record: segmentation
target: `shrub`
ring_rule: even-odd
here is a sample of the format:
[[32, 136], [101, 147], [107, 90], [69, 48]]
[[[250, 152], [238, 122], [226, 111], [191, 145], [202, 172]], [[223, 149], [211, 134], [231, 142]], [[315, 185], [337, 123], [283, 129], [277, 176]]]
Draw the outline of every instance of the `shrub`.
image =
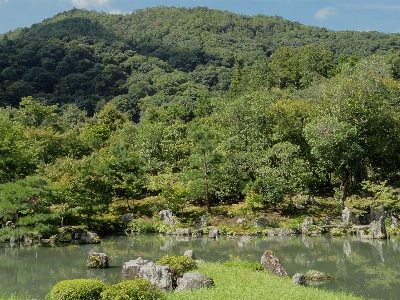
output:
[[50, 294], [50, 300], [96, 300], [101, 299], [101, 292], [106, 288], [106, 284], [98, 280], [92, 279], [75, 279], [73, 280], [64, 280], [59, 282], [51, 289]]
[[174, 279], [176, 279], [183, 276], [183, 274], [191, 270], [197, 269], [197, 265], [194, 259], [184, 256], [165, 256], [161, 258], [162, 259], [156, 263], [159, 265], [168, 265], [170, 268], [171, 272], [173, 275]]
[[139, 278], [135, 280], [129, 280], [123, 281], [117, 284], [112, 285], [106, 288], [101, 294], [102, 300], [158, 300], [162, 300], [166, 299], [164, 293], [160, 290], [151, 285], [150, 281], [142, 278]]

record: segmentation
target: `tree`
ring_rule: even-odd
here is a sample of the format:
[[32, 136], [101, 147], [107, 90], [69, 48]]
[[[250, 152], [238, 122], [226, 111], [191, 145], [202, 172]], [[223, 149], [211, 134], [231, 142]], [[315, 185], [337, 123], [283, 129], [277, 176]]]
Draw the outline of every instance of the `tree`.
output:
[[50, 185], [45, 179], [38, 177], [29, 177], [13, 182], [0, 184], [0, 216], [3, 225], [7, 221], [11, 221], [7, 226], [0, 229], [0, 239], [10, 239], [12, 236], [18, 240], [23, 237], [48, 237], [55, 232], [55, 224], [60, 221], [59, 216], [51, 212], [50, 207], [52, 203], [53, 193]]

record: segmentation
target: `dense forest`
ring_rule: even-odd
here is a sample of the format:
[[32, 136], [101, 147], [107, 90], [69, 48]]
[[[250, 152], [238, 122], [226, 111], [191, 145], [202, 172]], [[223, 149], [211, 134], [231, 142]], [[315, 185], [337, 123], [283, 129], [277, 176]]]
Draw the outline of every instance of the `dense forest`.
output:
[[[299, 195], [332, 197], [337, 200], [338, 211], [326, 211], [326, 215], [333, 216], [348, 204], [361, 211], [371, 206], [385, 206], [394, 213], [399, 212], [400, 124], [400, 35], [374, 32], [337, 32], [285, 20], [280, 17], [246, 16], [199, 7], [193, 8], [155, 7], [124, 15], [115, 15], [75, 9], [57, 15], [38, 24], [0, 35], [0, 201], [0, 220], [5, 224], [9, 220], [23, 232], [36, 236], [50, 236], [61, 219], [71, 222], [88, 222], [95, 219], [118, 220], [124, 213], [134, 212], [137, 204], [144, 201], [153, 213], [167, 206], [175, 213], [183, 212], [188, 206], [204, 207], [210, 214], [213, 207], [223, 205], [230, 214], [242, 214], [259, 209], [293, 208], [293, 199]], [[8, 237], [14, 228], [6, 226], [0, 230], [2, 238]]]

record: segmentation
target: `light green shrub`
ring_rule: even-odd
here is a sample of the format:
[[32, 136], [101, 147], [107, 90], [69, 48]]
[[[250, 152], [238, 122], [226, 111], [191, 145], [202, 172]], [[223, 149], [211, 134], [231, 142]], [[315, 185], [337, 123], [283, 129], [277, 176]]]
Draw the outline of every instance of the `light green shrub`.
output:
[[162, 300], [166, 299], [164, 293], [153, 286], [151, 284], [149, 281], [142, 278], [140, 278], [133, 280], [127, 280], [107, 287], [101, 294], [102, 300]]
[[186, 256], [164, 256], [156, 263], [159, 265], [167, 265], [169, 266], [175, 280], [179, 277], [182, 277], [184, 273], [185, 273], [191, 270], [197, 269], [197, 265], [194, 259], [190, 258]]
[[73, 280], [64, 280], [57, 283], [51, 290], [49, 296], [51, 300], [101, 300], [101, 292], [106, 288], [106, 284], [98, 280], [92, 279], [75, 279]]

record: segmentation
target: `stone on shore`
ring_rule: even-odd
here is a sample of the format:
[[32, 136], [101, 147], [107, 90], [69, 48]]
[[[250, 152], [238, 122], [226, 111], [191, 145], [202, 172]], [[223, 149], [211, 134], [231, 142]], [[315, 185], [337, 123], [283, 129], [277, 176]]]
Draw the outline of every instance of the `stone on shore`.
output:
[[261, 258], [261, 263], [263, 266], [265, 271], [274, 274], [278, 276], [284, 277], [288, 276], [288, 274], [285, 269], [282, 265], [280, 261], [276, 256], [273, 251], [269, 250], [266, 250]]
[[177, 282], [177, 286], [175, 290], [176, 291], [190, 290], [194, 290], [204, 288], [208, 288], [213, 286], [214, 284], [214, 280], [209, 277], [203, 274], [195, 272], [191, 273], [185, 273], [182, 278], [178, 278]]

